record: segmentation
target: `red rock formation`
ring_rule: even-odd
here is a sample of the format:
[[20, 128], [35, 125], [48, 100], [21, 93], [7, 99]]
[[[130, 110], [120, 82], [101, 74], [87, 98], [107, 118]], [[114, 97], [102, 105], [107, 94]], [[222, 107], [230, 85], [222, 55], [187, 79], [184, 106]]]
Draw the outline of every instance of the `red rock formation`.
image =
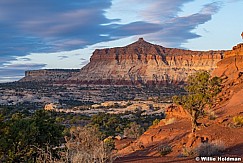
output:
[[[221, 93], [221, 98], [224, 102], [229, 103], [226, 107], [232, 107], [232, 106], [236, 105], [240, 106], [243, 102], [241, 96], [239, 96], [243, 91], [243, 43], [236, 45], [232, 49], [232, 50], [225, 53], [225, 58], [219, 62], [218, 61], [217, 68], [213, 71], [212, 75], [221, 77], [223, 80], [223, 89]], [[236, 110], [234, 106], [234, 108], [232, 112], [238, 111]]]
[[231, 51], [229, 51], [225, 52], [225, 56], [224, 59], [217, 63], [217, 68], [213, 73], [213, 75], [220, 76], [225, 78], [236, 79], [243, 73], [243, 43], [233, 47]]
[[78, 75], [72, 77], [68, 80], [92, 83], [121, 84], [176, 84], [184, 82], [190, 74], [194, 73], [195, 71], [202, 70], [213, 71], [216, 67], [216, 63], [222, 59], [224, 51], [195, 51], [171, 48], [166, 48], [162, 46], [152, 44], [147, 42], [140, 38], [138, 41], [127, 46], [107, 49], [95, 50], [92, 56], [91, 55], [90, 63], [83, 67]]
[[98, 49], [94, 51], [89, 63], [78, 72], [75, 70], [39, 70], [27, 71], [25, 77], [19, 81], [21, 82], [30, 81], [49, 81], [70, 83], [91, 84], [103, 84], [108, 85], [112, 84], [121, 85], [132, 85], [147, 84], [152, 85], [156, 84], [160, 85], [169, 84], [182, 84], [187, 78], [191, 74], [199, 70], [213, 71], [216, 67], [216, 63], [222, 59], [224, 51], [195, 51], [171, 48], [166, 48], [162, 46], [152, 44], [147, 42], [142, 37], [139, 40], [127, 46], [107, 49]]

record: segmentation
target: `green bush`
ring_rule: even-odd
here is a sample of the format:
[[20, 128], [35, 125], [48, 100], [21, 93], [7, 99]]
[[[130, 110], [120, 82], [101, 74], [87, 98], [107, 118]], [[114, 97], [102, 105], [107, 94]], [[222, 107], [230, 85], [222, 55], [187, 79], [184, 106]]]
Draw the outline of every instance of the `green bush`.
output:
[[47, 146], [49, 147], [48, 151], [55, 155], [56, 151], [55, 152], [54, 147], [60, 146], [63, 139], [62, 133], [64, 129], [64, 126], [57, 124], [52, 116], [50, 112], [46, 112], [42, 110], [36, 111], [34, 115], [29, 117], [25, 117], [25, 115], [19, 113], [13, 114], [11, 119], [7, 119], [3, 122], [1, 122], [0, 129], [1, 136], [0, 139], [0, 162], [31, 162], [36, 159], [39, 155], [39, 151], [47, 151]]
[[104, 139], [104, 144], [106, 148], [111, 150], [115, 149], [115, 141], [111, 138], [108, 138]]
[[155, 119], [153, 122], [153, 125], [159, 125], [157, 124], [161, 121], [159, 119]]

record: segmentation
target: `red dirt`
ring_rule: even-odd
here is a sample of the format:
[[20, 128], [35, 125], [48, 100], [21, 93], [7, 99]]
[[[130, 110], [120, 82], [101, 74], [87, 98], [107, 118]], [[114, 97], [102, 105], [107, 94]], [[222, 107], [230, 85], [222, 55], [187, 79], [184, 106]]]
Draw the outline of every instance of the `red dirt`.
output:
[[[152, 127], [145, 132], [140, 138], [132, 143], [127, 147], [123, 149], [119, 150], [118, 154], [121, 157], [114, 161], [118, 163], [123, 162], [129, 162], [133, 163], [140, 162], [138, 163], [155, 162], [196, 162], [194, 158], [183, 157], [183, 158], [180, 157], [183, 147], [190, 147], [194, 148], [198, 146], [203, 141], [221, 141], [224, 145], [226, 149], [222, 156], [228, 156], [241, 157], [243, 160], [243, 127], [239, 128], [234, 127], [232, 122], [232, 118], [234, 115], [238, 115], [243, 111], [242, 107], [238, 107], [229, 105], [232, 101], [228, 101], [223, 107], [221, 106], [214, 110], [217, 117], [215, 120], [209, 120], [207, 116], [199, 121], [205, 125], [199, 127], [195, 134], [191, 134], [191, 126], [190, 119], [186, 118], [177, 117], [174, 123], [167, 125], [161, 122], [159, 125]], [[161, 144], [168, 144], [172, 146], [173, 152], [164, 157], [161, 157], [157, 149]], [[167, 118], [171, 118], [173, 116], [173, 112], [172, 114]]]

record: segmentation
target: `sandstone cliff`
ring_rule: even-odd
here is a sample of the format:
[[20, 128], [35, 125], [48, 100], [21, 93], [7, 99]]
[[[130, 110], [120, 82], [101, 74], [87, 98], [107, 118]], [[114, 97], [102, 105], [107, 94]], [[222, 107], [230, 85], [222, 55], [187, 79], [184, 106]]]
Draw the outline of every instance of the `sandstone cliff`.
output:
[[[232, 49], [232, 50], [225, 53], [225, 58], [222, 60], [218, 62], [217, 67], [212, 73], [212, 75], [221, 77], [223, 80], [223, 88], [221, 94], [221, 98], [224, 102], [229, 103], [227, 106], [232, 106], [236, 105], [240, 106], [243, 105], [243, 103], [241, 95], [243, 91], [243, 43], [236, 45]], [[235, 107], [234, 107], [233, 111], [236, 111]]]
[[19, 82], [24, 82], [33, 81], [37, 82], [50, 81], [64, 81], [71, 77], [73, 75], [78, 73], [79, 71], [79, 69], [45, 69], [41, 70], [30, 70], [25, 72], [25, 77], [19, 80]]
[[242, 43], [235, 46], [233, 47], [231, 51], [229, 51], [225, 52], [225, 56], [224, 59], [217, 63], [217, 68], [213, 73], [213, 75], [220, 76], [225, 78], [229, 78], [232, 80], [239, 78], [242, 75], [243, 71], [243, 43]]
[[152, 44], [147, 42], [141, 38], [137, 41], [127, 46], [107, 49], [95, 50], [90, 60], [90, 63], [83, 67], [77, 75], [72, 76], [69, 80], [75, 81], [83, 83], [106, 84], [179, 84], [184, 82], [190, 74], [194, 73], [195, 71], [202, 70], [212, 71], [216, 68], [216, 64], [223, 58], [224, 51], [195, 51], [179, 49], [170, 48], [166, 48], [162, 46]]
[[189, 75], [199, 70], [204, 70], [211, 71], [215, 69], [217, 64], [223, 57], [225, 52], [230, 56], [230, 52], [222, 51], [195, 51], [171, 48], [166, 48], [162, 46], [151, 44], [141, 38], [137, 41], [124, 47], [119, 47], [107, 49], [98, 49], [94, 51], [89, 63], [80, 70], [64, 70], [60, 69], [52, 70], [38, 70], [26, 71], [25, 77], [19, 81], [21, 82], [32, 81], [45, 81], [87, 84], [99, 84], [132, 85], [142, 84], [143, 85], [150, 84], [148, 85], [159, 84], [157, 85], [166, 84], [183, 84]]

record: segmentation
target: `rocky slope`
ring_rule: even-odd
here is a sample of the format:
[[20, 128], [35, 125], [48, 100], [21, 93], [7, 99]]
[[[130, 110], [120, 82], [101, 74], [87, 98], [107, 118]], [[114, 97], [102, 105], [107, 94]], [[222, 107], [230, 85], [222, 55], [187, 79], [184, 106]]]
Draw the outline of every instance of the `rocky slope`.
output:
[[241, 76], [241, 73], [243, 73], [243, 43], [233, 47], [231, 51], [229, 51], [225, 52], [225, 55], [224, 59], [219, 62], [218, 61], [217, 68], [213, 73], [215, 75], [220, 76], [225, 78], [236, 79]]
[[[139, 160], [142, 163], [151, 160], [155, 162], [161, 162], [171, 160], [168, 162], [195, 162], [193, 156], [191, 160], [190, 157], [184, 160], [181, 160], [177, 157], [182, 154], [186, 154], [185, 149], [189, 150], [197, 148], [201, 143], [208, 142], [218, 142], [224, 149], [220, 156], [225, 157], [234, 157], [243, 158], [243, 136], [242, 138], [243, 127], [236, 126], [232, 118], [238, 116], [243, 116], [243, 102], [242, 98], [243, 90], [243, 44], [239, 44], [232, 49], [232, 50], [225, 53], [225, 58], [218, 63], [216, 68], [212, 74], [223, 78], [223, 88], [221, 93], [219, 96], [219, 100], [212, 109], [208, 110], [206, 108], [206, 114], [204, 118], [200, 119], [200, 123], [204, 124], [198, 129], [194, 135], [190, 133], [191, 126], [190, 117], [181, 107], [171, 106], [165, 111], [167, 116], [165, 120], [161, 120], [159, 124], [151, 127], [138, 139], [125, 148], [119, 151], [118, 154], [125, 156], [117, 160], [117, 162], [135, 162]], [[164, 144], [168, 144], [172, 146], [172, 152], [168, 155], [171, 157], [159, 157], [158, 147]], [[167, 123], [170, 119], [174, 119], [171, 123]], [[213, 114], [214, 118], [210, 118]]]
[[90, 63], [81, 69], [79, 74], [72, 76], [69, 80], [77, 81], [85, 83], [104, 84], [152, 84], [174, 84], [183, 83], [189, 75], [199, 70], [206, 70], [211, 71], [215, 69], [217, 64], [223, 57], [224, 51], [196, 51], [186, 50], [171, 48], [166, 48], [162, 46], [151, 44], [141, 38], [137, 41], [127, 46], [107, 49], [95, 50], [92, 56], [91, 55]]
[[217, 68], [213, 71], [212, 75], [218, 76], [222, 78], [223, 80], [223, 89], [221, 93], [222, 95], [222, 99], [225, 101], [230, 100], [235, 102], [230, 102], [233, 103], [239, 103], [239, 101], [243, 104], [243, 100], [239, 99], [240, 100], [236, 100], [240, 97], [238, 92], [243, 92], [243, 43], [236, 45], [232, 49], [232, 50], [225, 53], [225, 58], [219, 62], [218, 61]]

